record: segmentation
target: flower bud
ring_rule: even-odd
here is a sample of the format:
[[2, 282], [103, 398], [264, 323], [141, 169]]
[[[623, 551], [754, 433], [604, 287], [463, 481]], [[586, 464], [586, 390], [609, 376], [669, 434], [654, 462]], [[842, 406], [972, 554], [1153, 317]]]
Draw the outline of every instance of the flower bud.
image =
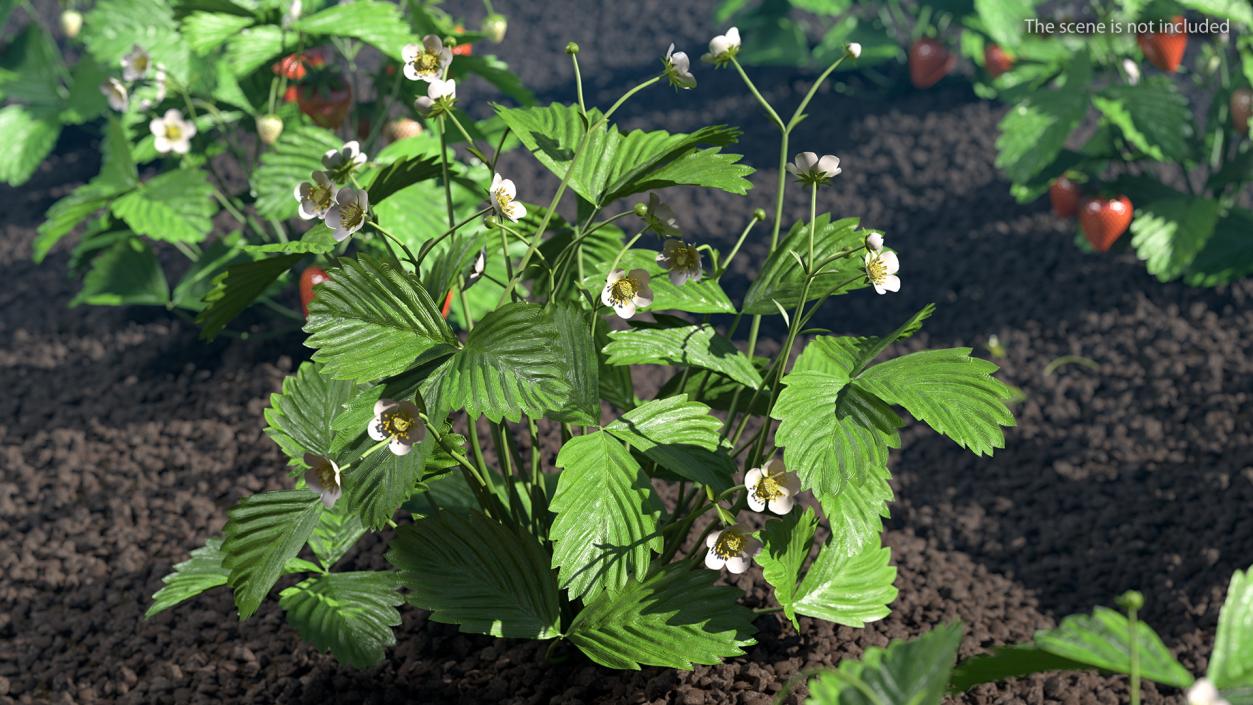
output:
[[761, 208], [754, 209], [753, 218], [758, 221], [764, 221], [766, 218], [766, 212]]
[[496, 217], [490, 214], [483, 217], [483, 222], [484, 226], [490, 229], [495, 228], [497, 221]]
[[485, 19], [482, 27], [482, 31], [493, 43], [501, 43], [506, 35], [508, 25], [505, 17], [499, 14], [493, 13]]
[[865, 245], [868, 250], [875, 252], [880, 252], [883, 248], [884, 240], [882, 235], [878, 233], [870, 233], [865, 239]]
[[1134, 610], [1138, 611], [1144, 607], [1144, 597], [1140, 592], [1132, 590], [1124, 593], [1115, 600], [1116, 604], [1121, 608], [1129, 611]]
[[648, 215], [649, 210], [647, 204], [641, 202], [634, 205], [634, 212], [637, 216], [642, 218]]
[[61, 26], [65, 34], [68, 38], [73, 39], [77, 37], [81, 29], [83, 22], [83, 17], [81, 13], [75, 10], [65, 10], [60, 17]]
[[268, 145], [274, 145], [278, 140], [284, 129], [284, 124], [281, 118], [274, 114], [267, 114], [256, 119], [256, 126], [258, 134], [262, 142]]
[[855, 42], [851, 43], [847, 46], [847, 51], [848, 55], [857, 60], [860, 56], [862, 51], [862, 47], [860, 43]]
[[568, 55], [577, 55], [580, 50], [578, 44], [572, 41], [566, 45], [565, 52]]

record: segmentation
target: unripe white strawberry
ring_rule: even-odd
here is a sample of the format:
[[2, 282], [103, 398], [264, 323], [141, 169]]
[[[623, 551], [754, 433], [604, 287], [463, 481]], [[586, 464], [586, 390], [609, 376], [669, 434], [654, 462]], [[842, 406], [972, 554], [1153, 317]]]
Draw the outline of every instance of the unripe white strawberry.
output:
[[260, 138], [266, 145], [272, 145], [276, 143], [283, 132], [284, 126], [282, 119], [276, 115], [272, 114], [268, 114], [257, 118], [256, 123], [257, 131]]
[[401, 118], [389, 122], [386, 127], [386, 133], [389, 139], [393, 141], [397, 141], [417, 136], [422, 134], [423, 130], [422, 126], [418, 121], [407, 118]]
[[83, 17], [81, 13], [75, 10], [64, 10], [60, 17], [61, 26], [66, 36], [71, 39], [76, 38], [80, 32], [83, 22]]
[[482, 33], [493, 42], [498, 44], [502, 42], [507, 32], [507, 19], [503, 16], [499, 14], [491, 14], [485, 20], [482, 27]]

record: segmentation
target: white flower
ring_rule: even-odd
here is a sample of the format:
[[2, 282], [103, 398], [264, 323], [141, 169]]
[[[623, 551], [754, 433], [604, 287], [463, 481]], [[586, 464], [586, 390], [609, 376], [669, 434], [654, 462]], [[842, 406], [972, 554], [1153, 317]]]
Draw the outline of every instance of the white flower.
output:
[[1140, 81], [1141, 73], [1137, 63], [1131, 59], [1128, 58], [1123, 60], [1122, 65], [1124, 71], [1127, 77], [1127, 82], [1131, 85], [1136, 85]]
[[656, 262], [668, 271], [668, 276], [671, 283], [677, 286], [681, 286], [689, 280], [698, 282], [702, 276], [701, 254], [697, 247], [676, 239], [666, 239], [662, 251], [656, 256]]
[[192, 122], [183, 120], [181, 112], [176, 109], [169, 109], [161, 118], [154, 118], [150, 123], [150, 130], [154, 136], [154, 146], [157, 152], [162, 153], [173, 152], [179, 154], [186, 154], [190, 148], [190, 139], [196, 135], [197, 129]]
[[415, 106], [418, 112], [424, 116], [431, 117], [444, 113], [451, 108], [456, 98], [456, 81], [451, 79], [445, 80], [434, 78], [429, 81], [427, 88], [427, 95], [418, 97], [415, 102]]
[[463, 291], [469, 288], [482, 278], [485, 272], [487, 251], [484, 246], [479, 252], [466, 275]]
[[871, 232], [865, 239], [865, 245], [866, 249], [872, 252], [881, 252], [883, 247], [884, 241], [882, 234], [875, 232]]
[[335, 196], [335, 203], [329, 207], [324, 216], [324, 223], [333, 230], [333, 236], [336, 241], [343, 241], [362, 228], [365, 223], [369, 207], [367, 191], [350, 186], [346, 186], [338, 190]]
[[709, 51], [701, 59], [706, 62], [721, 65], [728, 62], [737, 55], [741, 47], [741, 39], [737, 27], [731, 27], [725, 34], [716, 36], [709, 42]]
[[339, 466], [332, 459], [307, 451], [304, 455], [304, 461], [310, 467], [305, 476], [305, 481], [309, 488], [319, 493], [324, 506], [328, 509], [332, 508], [342, 494], [341, 473]]
[[413, 402], [382, 399], [374, 405], [374, 419], [369, 423], [368, 436], [375, 441], [389, 440], [389, 450], [394, 454], [400, 456], [408, 454], [414, 445], [425, 439], [426, 429], [420, 418], [417, 406]]
[[125, 84], [116, 78], [110, 77], [103, 82], [100, 87], [101, 92], [105, 96], [110, 107], [115, 111], [122, 112], [126, 110], [128, 105], [128, 92]]
[[150, 66], [150, 55], [139, 45], [135, 44], [130, 52], [122, 58], [123, 80], [130, 82], [135, 81], [146, 76]]
[[502, 178], [499, 173], [495, 173], [490, 188], [490, 195], [492, 206], [498, 215], [507, 218], [512, 222], [516, 222], [525, 216], [527, 211], [524, 205], [516, 201], [516, 188], [512, 180]]
[[612, 307], [619, 318], [628, 319], [634, 316], [638, 307], [646, 307], [653, 302], [653, 294], [649, 286], [649, 275], [644, 269], [634, 269], [628, 273], [621, 269], [612, 271], [608, 276], [606, 284], [602, 293], [602, 301], [604, 305]]
[[679, 236], [681, 232], [677, 225], [677, 217], [672, 208], [663, 202], [654, 194], [650, 192], [644, 219], [646, 228], [663, 237], [674, 237]]
[[824, 155], [820, 158], [815, 152], [803, 152], [796, 155], [793, 162], [787, 166], [787, 170], [803, 183], [822, 185], [842, 172], [839, 158], [833, 155]]
[[747, 527], [737, 523], [736, 525], [713, 533], [706, 538], [708, 551], [705, 558], [705, 566], [714, 570], [719, 570], [725, 566], [728, 571], [734, 574], [741, 574], [747, 570], [753, 558], [760, 552], [762, 545], [751, 533]]
[[317, 218], [324, 218], [335, 202], [335, 186], [325, 172], [315, 170], [311, 175], [311, 181], [298, 184], [295, 188], [293, 194], [299, 205], [299, 215], [302, 219], [309, 220]]
[[744, 482], [747, 492], [747, 503], [753, 511], [762, 512], [767, 508], [775, 514], [784, 515], [791, 511], [795, 503], [796, 496], [800, 491], [800, 480], [795, 474], [787, 471], [782, 461], [778, 459], [773, 459], [764, 467], [750, 469], [745, 475]]
[[1199, 678], [1193, 684], [1186, 693], [1188, 705], [1229, 705], [1228, 701], [1222, 698], [1219, 692], [1209, 679], [1205, 678]]
[[902, 283], [896, 273], [899, 269], [899, 262], [895, 252], [867, 252], [865, 256], [865, 268], [868, 279], [877, 293], [881, 295], [887, 292], [898, 292]]
[[402, 49], [402, 58], [404, 62], [404, 76], [410, 80], [429, 80], [441, 78], [452, 61], [452, 53], [450, 49], [443, 46], [442, 40], [437, 35], [425, 35], [422, 40], [422, 44], [407, 44]]
[[847, 51], [850, 56], [854, 59], [858, 59], [862, 52], [862, 47], [860, 43], [852, 42], [847, 47]]
[[339, 149], [329, 149], [323, 156], [322, 163], [332, 177], [341, 182], [347, 180], [348, 175], [357, 167], [367, 162], [367, 155], [361, 152], [359, 143], [354, 140], [346, 143]]
[[675, 45], [671, 42], [663, 61], [665, 74], [671, 85], [677, 88], [686, 89], [693, 89], [696, 85], [696, 80], [690, 69], [690, 60], [687, 54], [681, 51], [674, 52]]

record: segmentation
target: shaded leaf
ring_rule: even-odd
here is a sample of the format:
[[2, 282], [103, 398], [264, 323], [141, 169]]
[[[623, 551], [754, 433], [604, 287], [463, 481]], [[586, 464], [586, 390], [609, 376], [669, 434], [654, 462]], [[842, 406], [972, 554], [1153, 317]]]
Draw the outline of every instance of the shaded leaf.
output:
[[398, 591], [400, 577], [390, 572], [364, 571], [320, 575], [283, 590], [280, 596], [280, 606], [285, 610], [288, 622], [307, 641], [320, 651], [330, 650], [339, 661], [355, 668], [364, 668], [379, 663], [384, 657], [386, 649], [396, 644], [392, 628], [401, 624], [401, 616], [396, 607], [405, 601]]
[[205, 545], [192, 551], [188, 559], [175, 565], [172, 572], [162, 579], [163, 587], [153, 595], [153, 601], [145, 613], [145, 619], [149, 618], [187, 600], [195, 597], [212, 588], [226, 584], [229, 572], [222, 566], [221, 538], [215, 537], [207, 540]]
[[229, 583], [234, 591], [235, 602], [241, 619], [246, 619], [253, 614], [283, 572], [284, 565], [300, 551], [317, 525], [323, 506], [318, 494], [307, 490], [281, 490], [253, 495], [242, 500], [229, 511], [222, 548], [224, 566], [229, 572]]

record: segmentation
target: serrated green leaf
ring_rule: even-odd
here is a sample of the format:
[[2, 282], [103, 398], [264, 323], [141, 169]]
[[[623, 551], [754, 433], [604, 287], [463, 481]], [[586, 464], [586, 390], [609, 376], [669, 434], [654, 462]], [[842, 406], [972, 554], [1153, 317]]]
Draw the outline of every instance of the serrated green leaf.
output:
[[323, 506], [319, 495], [308, 490], [283, 490], [262, 493], [245, 498], [228, 512], [228, 521], [224, 530], [225, 538], [222, 545], [223, 565], [229, 572], [229, 583], [234, 591], [235, 603], [242, 621], [252, 615], [281, 575], [286, 562], [300, 551], [317, 525]]
[[45, 221], [38, 228], [38, 235], [33, 244], [33, 258], [36, 263], [42, 262], [52, 248], [81, 222], [108, 205], [111, 194], [109, 189], [92, 182], [80, 186], [63, 198], [54, 203], [47, 213]]
[[349, 509], [348, 502], [341, 501], [321, 513], [318, 524], [309, 538], [308, 545], [325, 570], [330, 570], [336, 562], [344, 556], [366, 532], [358, 514]]
[[883, 520], [889, 516], [889, 504], [894, 497], [890, 482], [891, 474], [886, 466], [870, 465], [856, 481], [846, 483], [837, 494], [821, 496], [820, 501], [831, 532], [827, 549], [852, 556], [881, 535]]
[[1117, 126], [1126, 140], [1156, 161], [1184, 161], [1191, 153], [1189, 141], [1191, 136], [1192, 114], [1186, 99], [1178, 90], [1172, 80], [1164, 76], [1149, 76], [1135, 85], [1113, 85], [1093, 99], [1093, 103], [1111, 123]]
[[714, 584], [715, 572], [692, 568], [690, 561], [667, 565], [643, 582], [631, 581], [618, 593], [604, 592], [581, 611], [570, 626], [566, 637], [595, 662], [610, 668], [637, 670], [643, 665], [690, 670], [694, 664], [716, 664], [722, 659], [742, 655], [744, 647], [754, 644], [753, 613], [736, 602], [739, 590]]
[[318, 127], [306, 125], [294, 125], [284, 130], [275, 146], [262, 154], [259, 164], [251, 179], [252, 189], [257, 198], [256, 205], [258, 213], [264, 217], [281, 220], [297, 216], [298, 205], [292, 193], [298, 184], [310, 180], [312, 171], [324, 170], [321, 159], [327, 150], [340, 148], [343, 142], [334, 133]]
[[[815, 219], [814, 247], [815, 258], [820, 261], [846, 251], [852, 251], [849, 255], [829, 263], [811, 285], [807, 301], [812, 301], [829, 294], [837, 295], [869, 286], [864, 274], [863, 253], [858, 251], [863, 246], [867, 232], [858, 229], [859, 218], [845, 218], [832, 221], [830, 214], [823, 213]], [[779, 304], [790, 311], [798, 303], [804, 288], [805, 272], [791, 252], [808, 252], [809, 223], [797, 222], [791, 228], [780, 244], [768, 258], [759, 275], [750, 286], [744, 300], [743, 313], [774, 315], [778, 313]]]
[[961, 625], [955, 624], [937, 628], [914, 640], [893, 642], [885, 649], [874, 647], [868, 648], [860, 661], [843, 660], [837, 669], [825, 671], [808, 682], [810, 696], [806, 705], [940, 705], [962, 638]]
[[418, 42], [395, 4], [373, 0], [358, 0], [352, 3], [332, 6], [299, 20], [294, 29], [307, 34], [355, 38], [370, 44], [392, 59], [398, 61], [402, 59], [402, 48], [407, 44]]
[[1135, 217], [1131, 225], [1132, 245], [1140, 259], [1145, 261], [1148, 271], [1162, 281], [1168, 281], [1183, 275], [1214, 233], [1218, 220], [1220, 203], [1207, 198], [1183, 196], [1136, 206]]
[[1233, 208], [1217, 222], [1213, 234], [1192, 261], [1186, 274], [1187, 283], [1194, 286], [1212, 286], [1231, 282], [1253, 274], [1253, 249], [1250, 245], [1248, 233], [1253, 231], [1253, 211], [1241, 208]]
[[198, 54], [206, 54], [216, 49], [256, 22], [254, 17], [229, 13], [198, 11], [190, 14], [182, 19], [181, 30], [192, 50]]
[[970, 356], [971, 348], [952, 348], [911, 353], [867, 368], [855, 379], [854, 386], [887, 402], [902, 406], [918, 419], [977, 455], [988, 455], [1005, 445], [1001, 427], [1014, 427], [1015, 421], [1005, 402], [1014, 395], [1009, 387], [991, 375], [999, 368], [991, 362]]
[[551, 317], [541, 306], [525, 303], [507, 304], [484, 317], [469, 333], [463, 347], [437, 368], [420, 388], [429, 408], [442, 410], [465, 409], [471, 420], [483, 416], [496, 423], [504, 419], [516, 422], [524, 415], [537, 419], [552, 411], [558, 411], [566, 405], [570, 392], [560, 348], [552, 344], [559, 334]]
[[41, 23], [32, 21], [8, 41], [0, 55], [0, 96], [10, 103], [23, 103], [45, 109], [59, 107], [63, 99], [62, 92], [64, 88], [62, 82], [65, 68], [55, 41]]
[[119, 66], [122, 58], [137, 44], [149, 53], [151, 66], [163, 65], [168, 73], [181, 83], [186, 84], [189, 78], [190, 56], [188, 45], [179, 32], [172, 4], [161, 0], [100, 0], [84, 18], [81, 40], [95, 59], [105, 66]]
[[756, 562], [762, 567], [763, 577], [774, 589], [775, 598], [795, 628], [799, 629], [795, 608], [797, 588], [801, 578], [801, 570], [808, 557], [817, 525], [817, 518], [812, 509], [806, 508], [802, 511], [794, 511], [781, 518], [769, 520], [759, 534], [764, 547], [756, 557]]
[[619, 441], [603, 430], [573, 438], [563, 445], [556, 459], [557, 466], [563, 469], [549, 510], [555, 514], [549, 535], [554, 544], [553, 567], [558, 570], [559, 584], [573, 599], [581, 597], [586, 601], [593, 599], [603, 591], [617, 592], [631, 580], [641, 580], [648, 569], [651, 553], [661, 550], [662, 540], [656, 528], [663, 508], [642, 468]]
[[556, 577], [542, 548], [533, 538], [512, 531], [480, 513], [455, 509], [443, 509], [438, 513], [398, 529], [386, 558], [401, 571], [410, 604], [431, 611], [430, 620], [458, 625], [463, 632], [489, 634], [497, 637], [547, 639], [560, 635], [560, 615]]
[[875, 541], [864, 543], [857, 553], [849, 555], [838, 546], [827, 545], [822, 548], [797, 588], [793, 608], [797, 614], [809, 616], [860, 629], [867, 623], [881, 619], [890, 613], [889, 606], [899, 593], [893, 585], [897, 570], [890, 564], [891, 550]]
[[571, 390], [568, 406], [555, 416], [558, 420], [589, 425], [598, 423], [600, 416], [599, 371], [600, 367], [598, 352], [592, 328], [592, 313], [567, 304], [560, 304], [552, 308], [552, 317], [558, 333], [557, 339], [566, 363], [566, 380]]
[[172, 242], [201, 242], [212, 228], [212, 218], [219, 211], [213, 199], [214, 190], [205, 173], [197, 169], [180, 169], [158, 175], [134, 190], [111, 202], [111, 211], [137, 233], [158, 240]]
[[684, 393], [647, 402], [627, 412], [605, 427], [607, 431], [662, 467], [679, 476], [711, 487], [717, 491], [728, 489], [737, 468], [729, 453], [729, 445], [721, 437], [721, 421], [712, 415], [705, 404], [688, 400]]
[[381, 203], [393, 194], [416, 183], [434, 179], [442, 174], [442, 166], [438, 157], [418, 156], [402, 160], [398, 160], [378, 171], [368, 185], [369, 201], [372, 206]]
[[1088, 668], [1085, 664], [1048, 653], [1032, 643], [998, 647], [985, 654], [981, 654], [963, 661], [953, 670], [949, 682], [949, 692], [962, 692], [978, 684], [994, 682], [1049, 671], [1083, 670]]
[[201, 327], [201, 339], [211, 340], [232, 320], [262, 294], [285, 272], [302, 257], [298, 254], [286, 254], [230, 266], [214, 279], [213, 287], [204, 298], [204, 307], [195, 320]]
[[1234, 572], [1229, 584], [1225, 601], [1221, 610], [1214, 644], [1206, 677], [1220, 690], [1253, 688], [1253, 660], [1248, 659], [1253, 650], [1253, 570]]
[[1087, 110], [1088, 98], [1085, 92], [1069, 88], [1038, 91], [1022, 102], [1010, 109], [999, 125], [1000, 135], [997, 140], [996, 164], [1015, 184], [1028, 181], [1055, 160], [1072, 131], [1078, 126]]
[[357, 462], [343, 478], [344, 491], [349, 505], [361, 518], [363, 524], [369, 529], [378, 531], [386, 527], [398, 508], [406, 501], [414, 489], [425, 460], [434, 444], [433, 436], [428, 433], [427, 438], [404, 456], [395, 455], [385, 448]]
[[1249, 27], [1253, 26], [1253, 7], [1243, 0], [1178, 0], [1178, 4], [1184, 7], [1207, 15], [1220, 21], [1226, 20]]
[[265, 410], [266, 434], [277, 443], [294, 467], [304, 467], [303, 454], [309, 452], [329, 457], [333, 455], [332, 448], [334, 437], [333, 421], [363, 388], [352, 381], [336, 380], [324, 375], [317, 365], [311, 362], [304, 362], [295, 374], [284, 378], [281, 392], [271, 394], [269, 407]]
[[[284, 45], [285, 34], [279, 26], [268, 24], [243, 29], [227, 42], [225, 53], [225, 61], [237, 77], [244, 77], [276, 58], [287, 49], [292, 49], [297, 37], [292, 32], [285, 35], [293, 44]], [[332, 146], [338, 147], [338, 143]]]
[[71, 307], [83, 304], [108, 306], [151, 305], [163, 306], [169, 302], [169, 287], [160, 265], [150, 247], [138, 239], [130, 238], [115, 244], [93, 259], [91, 268], [84, 277], [82, 289], [71, 302]]
[[319, 286], [318, 294], [310, 305], [305, 331], [310, 334], [305, 345], [315, 349], [314, 360], [323, 363], [323, 373], [333, 378], [370, 381], [398, 374], [410, 368], [423, 356], [455, 343], [455, 338], [425, 288], [397, 263], [382, 261], [362, 253], [359, 258], [341, 260], [341, 265], [329, 273], [330, 279]]
[[386, 649], [396, 644], [392, 628], [401, 624], [401, 616], [396, 607], [405, 601], [398, 591], [400, 581], [398, 575], [388, 572], [365, 571], [320, 575], [283, 590], [280, 596], [280, 605], [286, 612], [288, 623], [307, 641], [320, 651], [330, 650], [340, 662], [356, 668], [365, 668], [383, 661]]
[[195, 597], [215, 587], [227, 584], [229, 572], [222, 565], [223, 555], [221, 551], [222, 539], [215, 537], [207, 540], [205, 545], [192, 551], [188, 559], [175, 565], [172, 572], [161, 579], [164, 586], [153, 595], [153, 602], [145, 613], [145, 619], [149, 618], [187, 600]]
[[1025, 21], [1037, 16], [1032, 0], [974, 0], [974, 5], [983, 26], [992, 39], [1006, 49], [1012, 49], [1021, 44], [1025, 27]]
[[[625, 270], [642, 269], [650, 274], [650, 283], [654, 296], [653, 303], [645, 310], [654, 311], [680, 311], [692, 313], [735, 313], [736, 309], [717, 281], [705, 277], [697, 282], [690, 281], [680, 286], [671, 283], [664, 270], [656, 261], [657, 252], [652, 250], [634, 249], [625, 253], [617, 267]], [[607, 262], [583, 280], [582, 287], [586, 290], [595, 293], [598, 299], [607, 279], [609, 262]]]
[[[1035, 644], [1049, 653], [1096, 668], [1125, 674], [1131, 672], [1131, 625], [1122, 613], [1098, 606], [1091, 615], [1072, 615], [1064, 619], [1055, 629], [1038, 632], [1035, 636]], [[1175, 659], [1155, 632], [1144, 621], [1136, 622], [1135, 636], [1141, 676], [1156, 682], [1180, 688], [1187, 688], [1195, 680]]]
[[317, 255], [328, 254], [334, 251], [338, 245], [333, 236], [332, 232], [322, 221], [311, 228], [298, 240], [260, 245], [249, 245], [245, 248], [247, 252], [260, 255], [277, 254], [313, 254]]
[[27, 181], [55, 145], [61, 130], [60, 125], [50, 117], [37, 115], [21, 105], [12, 104], [0, 109], [0, 130], [10, 147], [0, 152], [0, 181], [16, 187]]
[[717, 334], [712, 325], [704, 324], [664, 328], [639, 328], [609, 332], [610, 342], [604, 349], [609, 364], [616, 365], [646, 364], [685, 365], [719, 372], [752, 389], [759, 387], [763, 381], [747, 357], [727, 339]]

